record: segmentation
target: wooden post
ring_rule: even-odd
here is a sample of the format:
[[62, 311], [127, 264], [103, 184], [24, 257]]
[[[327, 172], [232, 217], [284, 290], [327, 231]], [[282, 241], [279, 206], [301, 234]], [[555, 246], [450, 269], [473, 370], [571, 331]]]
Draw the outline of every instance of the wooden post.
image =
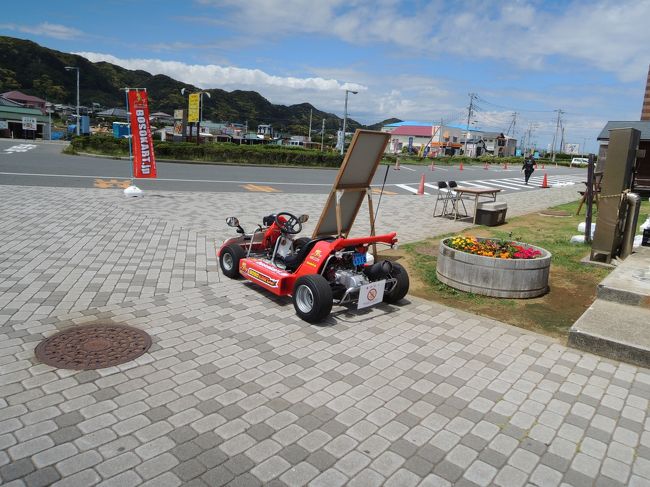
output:
[[[375, 236], [374, 215], [374, 211], [372, 201], [372, 190], [369, 186], [366, 190], [368, 200], [368, 204], [370, 223], [370, 236]], [[372, 246], [373, 250], [372, 251], [375, 262], [377, 261], [377, 254], [376, 243], [373, 243]]]
[[342, 197], [344, 193], [345, 192], [341, 190], [337, 190], [336, 193], [336, 215], [337, 233], [339, 237], [342, 236], [342, 218], [340, 204], [340, 200]]

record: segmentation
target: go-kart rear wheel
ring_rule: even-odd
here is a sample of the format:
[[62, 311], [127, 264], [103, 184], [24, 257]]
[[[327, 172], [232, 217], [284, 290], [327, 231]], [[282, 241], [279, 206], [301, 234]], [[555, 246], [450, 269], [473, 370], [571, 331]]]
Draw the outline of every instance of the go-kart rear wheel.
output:
[[407, 292], [408, 292], [410, 283], [408, 274], [404, 267], [397, 263], [393, 263], [393, 268], [390, 274], [391, 277], [396, 279], [396, 283], [389, 293], [384, 293], [383, 301], [387, 303], [396, 303], [406, 296]]
[[246, 255], [244, 251], [238, 244], [230, 244], [223, 249], [219, 258], [220, 266], [223, 274], [230, 278], [236, 278], [240, 276], [239, 269], [240, 260]]
[[293, 302], [296, 313], [302, 319], [311, 323], [319, 322], [329, 315], [332, 309], [333, 299], [332, 291], [329, 283], [323, 276], [316, 274], [300, 277], [296, 282], [293, 291]]

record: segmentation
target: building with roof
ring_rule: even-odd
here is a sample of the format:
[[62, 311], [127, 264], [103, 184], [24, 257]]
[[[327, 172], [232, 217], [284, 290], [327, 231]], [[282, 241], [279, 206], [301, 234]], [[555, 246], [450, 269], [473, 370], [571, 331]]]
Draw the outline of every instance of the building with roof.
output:
[[[51, 126], [47, 117], [43, 113], [40, 108], [33, 108], [27, 107], [16, 101], [0, 96], [0, 137], [7, 138], [34, 138], [37, 136], [42, 137], [44, 133], [48, 138]], [[23, 130], [24, 123], [35, 121], [37, 125], [37, 130]]]
[[8, 100], [16, 102], [27, 108], [35, 108], [41, 110], [41, 114], [45, 113], [46, 101], [38, 97], [25, 94], [19, 91], [14, 90], [0, 94], [0, 97], [4, 98]]
[[602, 170], [606, 164], [607, 152], [610, 137], [609, 133], [611, 129], [632, 128], [640, 131], [640, 138], [639, 149], [645, 153], [642, 156], [637, 158], [634, 170], [633, 184], [632, 187], [633, 191], [646, 193], [650, 192], [650, 120], [644, 120], [640, 121], [609, 121], [605, 126], [597, 137], [597, 141], [600, 142], [598, 158], [598, 170]]
[[112, 108], [97, 113], [96, 116], [99, 117], [110, 117], [128, 119], [127, 111], [123, 108]]
[[452, 155], [462, 147], [460, 143], [462, 134], [460, 129], [445, 125], [441, 126], [419, 122], [397, 122], [399, 123], [388, 124], [382, 127], [382, 131], [391, 133], [391, 141], [387, 147], [386, 152], [398, 153], [405, 147], [411, 146], [416, 152], [428, 146], [429, 150], [429, 154], [433, 157], [444, 154]]

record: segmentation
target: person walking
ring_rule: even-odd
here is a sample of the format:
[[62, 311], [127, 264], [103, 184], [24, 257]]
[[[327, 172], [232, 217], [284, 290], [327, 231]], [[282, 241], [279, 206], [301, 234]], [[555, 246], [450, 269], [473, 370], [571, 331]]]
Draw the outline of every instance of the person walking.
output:
[[522, 172], [524, 173], [525, 179], [525, 184], [528, 185], [528, 182], [530, 177], [534, 171], [535, 161], [533, 154], [531, 153], [528, 158], [525, 158], [522, 167]]

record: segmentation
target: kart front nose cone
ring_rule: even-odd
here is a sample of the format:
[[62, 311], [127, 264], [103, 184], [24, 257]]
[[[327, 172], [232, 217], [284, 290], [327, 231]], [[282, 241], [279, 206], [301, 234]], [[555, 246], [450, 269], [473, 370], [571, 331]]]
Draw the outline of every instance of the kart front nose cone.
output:
[[300, 310], [304, 313], [309, 313], [313, 309], [314, 303], [314, 297], [311, 289], [307, 286], [302, 285], [296, 291], [295, 301]]

